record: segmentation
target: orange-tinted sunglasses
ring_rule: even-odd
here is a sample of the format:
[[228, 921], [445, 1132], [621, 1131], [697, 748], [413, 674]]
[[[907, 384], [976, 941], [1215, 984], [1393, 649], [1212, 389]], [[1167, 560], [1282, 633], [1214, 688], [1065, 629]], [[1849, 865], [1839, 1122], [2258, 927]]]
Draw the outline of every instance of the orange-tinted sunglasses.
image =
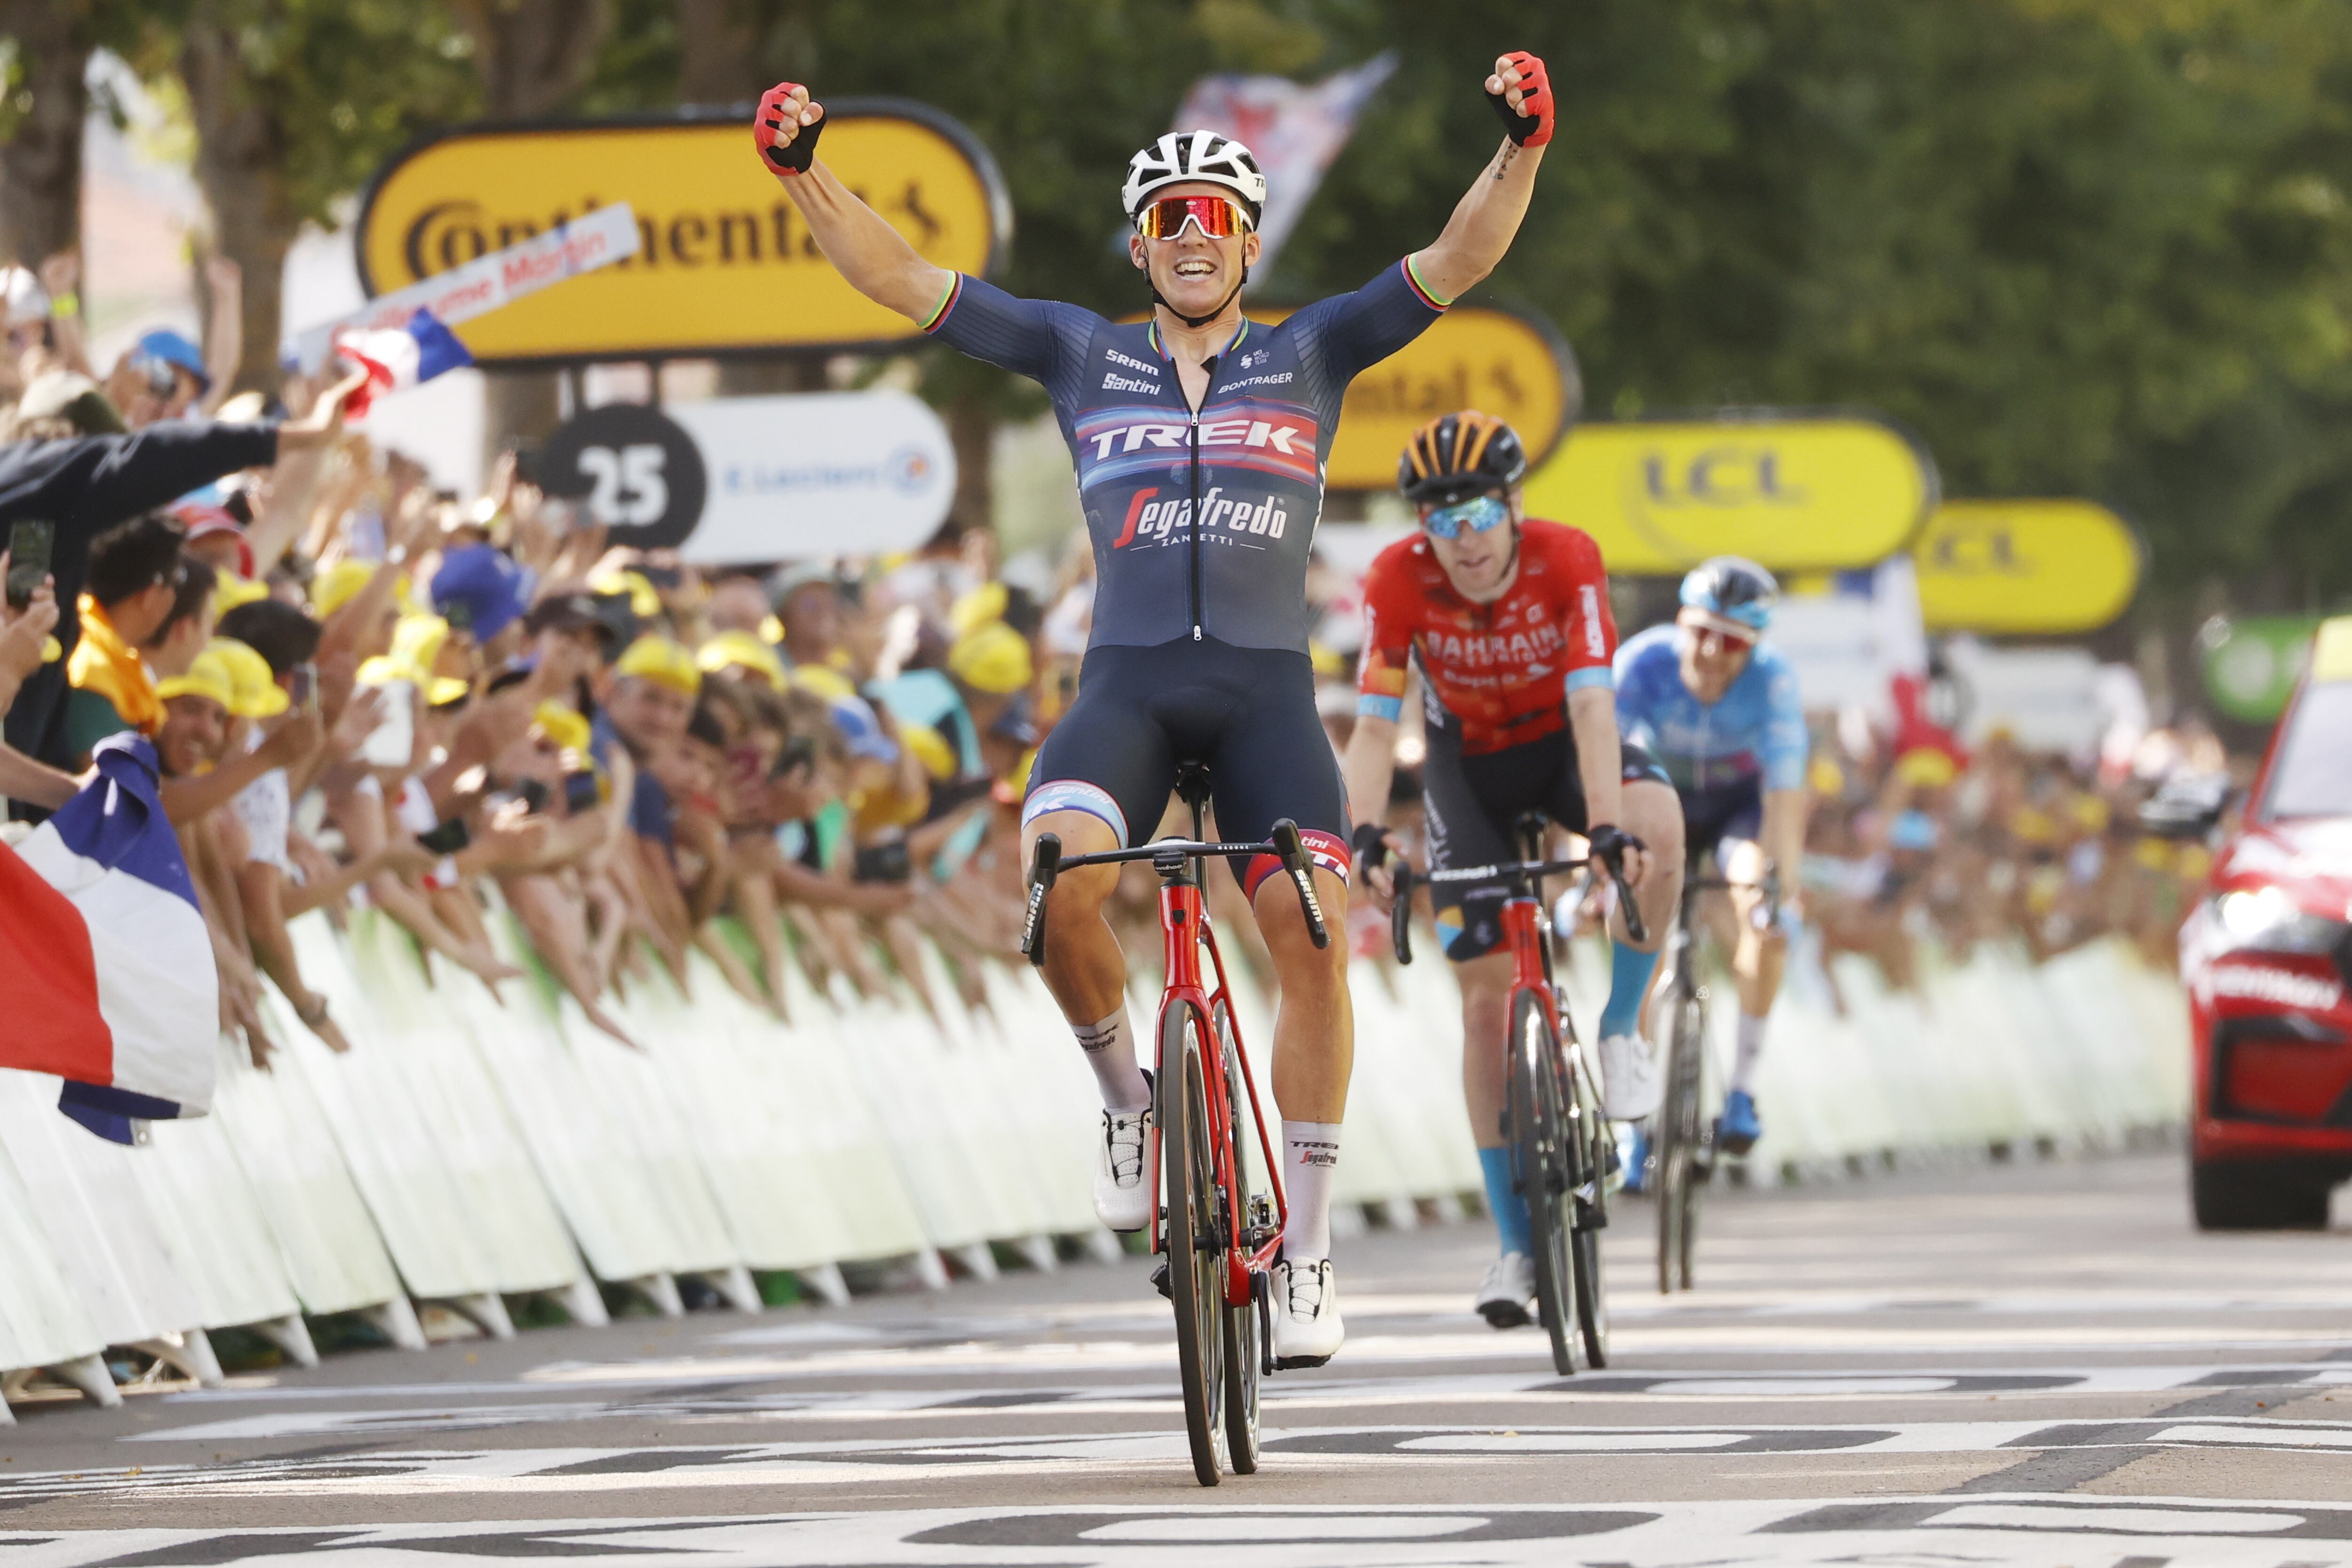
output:
[[1248, 232], [1253, 226], [1245, 209], [1231, 199], [1216, 195], [1196, 195], [1164, 198], [1149, 203], [1136, 215], [1136, 228], [1145, 238], [1171, 239], [1180, 237], [1186, 224], [1195, 224], [1205, 237], [1223, 238]]

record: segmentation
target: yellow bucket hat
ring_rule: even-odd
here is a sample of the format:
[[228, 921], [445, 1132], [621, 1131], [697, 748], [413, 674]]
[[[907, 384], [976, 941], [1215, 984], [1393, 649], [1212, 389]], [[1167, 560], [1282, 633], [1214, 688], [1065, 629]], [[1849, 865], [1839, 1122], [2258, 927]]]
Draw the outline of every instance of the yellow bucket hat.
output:
[[225, 660], [218, 655], [216, 642], [199, 653], [184, 674], [163, 679], [155, 688], [157, 699], [165, 701], [183, 696], [199, 696], [209, 700], [233, 713], [236, 711], [235, 679]]
[[242, 576], [226, 567], [217, 570], [215, 603], [217, 611], [223, 614], [242, 605], [269, 597], [269, 591], [266, 584]]
[[589, 588], [597, 594], [614, 594], [625, 593], [628, 595], [632, 613], [642, 620], [660, 616], [663, 607], [658, 591], [648, 578], [637, 572], [622, 570], [602, 572], [591, 576], [588, 581]]
[[1953, 759], [1943, 751], [1929, 747], [1916, 747], [1904, 752], [1895, 763], [1895, 773], [1901, 782], [1914, 786], [1940, 787], [1948, 784], [1956, 778], [1958, 771]]
[[592, 733], [589, 721], [575, 710], [553, 700], [544, 700], [534, 709], [533, 724], [551, 741], [560, 748], [586, 753], [591, 744]]
[[414, 614], [402, 616], [394, 626], [391, 647], [391, 657], [416, 672], [429, 675], [449, 637], [451, 627], [446, 619], [436, 615]]
[[425, 689], [428, 707], [436, 709], [446, 707], [461, 700], [470, 694], [472, 688], [468, 681], [456, 677], [436, 677], [426, 681]]
[[1008, 695], [1026, 689], [1034, 675], [1028, 640], [1002, 622], [987, 625], [960, 639], [951, 648], [948, 660], [949, 673], [973, 689], [992, 695]]
[[926, 725], [901, 723], [898, 738], [915, 755], [934, 780], [947, 780], [957, 773], [957, 759], [953, 750], [937, 729]]
[[702, 675], [693, 654], [678, 642], [655, 633], [641, 637], [624, 652], [614, 668], [619, 677], [649, 679], [691, 696], [699, 694]]
[[782, 692], [789, 682], [786, 669], [774, 649], [753, 635], [738, 630], [719, 632], [702, 644], [696, 656], [698, 668], [705, 673], [716, 673], [731, 666], [750, 669], [761, 676], [775, 691]]
[[289, 694], [277, 684], [276, 678], [265, 657], [247, 644], [232, 638], [215, 638], [207, 646], [206, 655], [218, 658], [231, 677], [233, 699], [227, 705], [232, 712], [243, 717], [265, 718], [284, 712], [291, 702]]
[[857, 696], [856, 685], [841, 672], [827, 667], [812, 664], [803, 664], [793, 668], [790, 678], [792, 684], [829, 702]]
[[1008, 591], [1003, 584], [991, 582], [966, 593], [954, 603], [950, 615], [950, 627], [958, 637], [965, 637], [1003, 618], [1008, 602]]
[[322, 620], [331, 616], [361, 591], [373, 578], [377, 569], [375, 563], [346, 558], [317, 574], [310, 585], [310, 599], [314, 616]]

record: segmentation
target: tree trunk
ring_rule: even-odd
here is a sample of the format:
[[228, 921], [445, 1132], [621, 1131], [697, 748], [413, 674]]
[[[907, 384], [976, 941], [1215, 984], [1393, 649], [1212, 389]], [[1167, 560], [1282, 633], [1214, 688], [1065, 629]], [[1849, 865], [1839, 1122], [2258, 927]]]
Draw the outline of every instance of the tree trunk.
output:
[[985, 395], [967, 392], [951, 399], [943, 410], [957, 466], [955, 490], [950, 503], [950, 517], [968, 528], [992, 528], [992, 445], [999, 419], [998, 409]]
[[59, 0], [0, 0], [0, 35], [14, 39], [23, 79], [18, 94], [23, 116], [14, 135], [0, 149], [0, 259], [37, 268], [44, 259], [79, 243], [82, 131], [88, 100], [83, 77], [91, 50], [76, 7]]
[[183, 35], [180, 64], [198, 135], [194, 170], [212, 213], [215, 247], [237, 263], [241, 272], [242, 340], [234, 390], [273, 390], [277, 386], [284, 260], [300, 224], [283, 175], [289, 151], [281, 130], [251, 87], [234, 27], [206, 8], [189, 23]]

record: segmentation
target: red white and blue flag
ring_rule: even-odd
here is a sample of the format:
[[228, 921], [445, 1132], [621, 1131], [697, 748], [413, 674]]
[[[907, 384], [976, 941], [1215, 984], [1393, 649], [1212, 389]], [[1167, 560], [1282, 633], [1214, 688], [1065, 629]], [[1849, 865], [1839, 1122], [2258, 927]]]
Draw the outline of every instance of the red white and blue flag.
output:
[[100, 742], [93, 756], [98, 776], [14, 850], [0, 845], [0, 973], [6, 974], [6, 1014], [0, 1021], [0, 1067], [53, 1074], [66, 1079], [59, 1109], [92, 1131], [119, 1142], [136, 1142], [138, 1121], [205, 1114], [213, 1099], [218, 1021], [217, 973], [211, 942], [184, 858], [160, 802], [157, 755], [143, 736], [120, 735]]
[[446, 372], [475, 363], [466, 345], [430, 310], [419, 306], [403, 325], [379, 330], [349, 331], [336, 340], [336, 353], [369, 372], [369, 382], [346, 405], [351, 417], [362, 416], [375, 396], [411, 388]]

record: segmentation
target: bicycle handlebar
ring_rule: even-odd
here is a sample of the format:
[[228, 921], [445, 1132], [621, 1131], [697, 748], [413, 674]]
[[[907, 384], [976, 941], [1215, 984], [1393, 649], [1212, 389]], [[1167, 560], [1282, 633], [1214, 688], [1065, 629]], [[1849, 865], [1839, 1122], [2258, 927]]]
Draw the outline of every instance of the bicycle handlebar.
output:
[[1547, 876], [1568, 874], [1585, 868], [1596, 882], [1604, 869], [1616, 890], [1629, 937], [1637, 943], [1648, 941], [1648, 931], [1630, 887], [1619, 868], [1591, 856], [1574, 859], [1540, 861], [1526, 860], [1424, 873], [1422, 879], [1429, 883], [1491, 880], [1513, 876], [1537, 881]]
[[1166, 873], [1181, 867], [1182, 861], [1198, 858], [1275, 856], [1296, 888], [1313, 943], [1318, 949], [1328, 948], [1331, 937], [1312, 879], [1312, 862], [1295, 821], [1285, 817], [1274, 823], [1268, 841], [1251, 843], [1217, 843], [1169, 839], [1133, 848], [1064, 857], [1057, 835], [1041, 834], [1034, 848], [1027, 904], [1019, 951], [1040, 969], [1045, 962], [1046, 940], [1044, 914], [1046, 897], [1063, 869], [1150, 860]]

